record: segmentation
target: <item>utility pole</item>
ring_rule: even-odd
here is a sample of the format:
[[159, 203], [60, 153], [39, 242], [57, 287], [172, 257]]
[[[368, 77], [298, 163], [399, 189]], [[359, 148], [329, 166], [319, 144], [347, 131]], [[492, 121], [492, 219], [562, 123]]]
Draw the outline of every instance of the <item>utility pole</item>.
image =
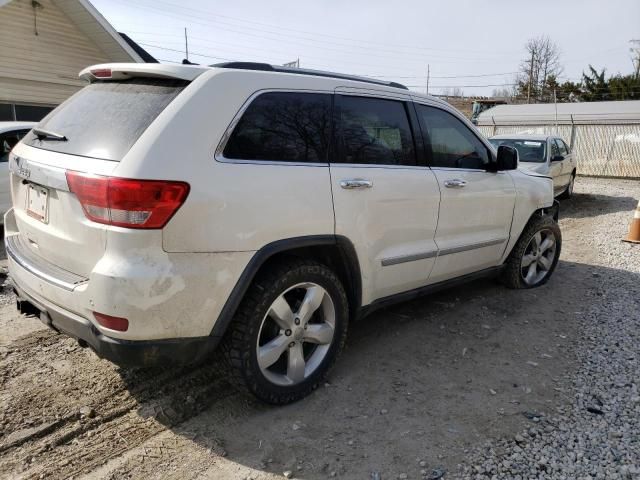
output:
[[189, 60], [188, 43], [187, 33], [187, 29], [185, 26], [184, 30], [185, 44], [185, 57], [187, 61]]
[[556, 88], [554, 84], [553, 94], [554, 98], [555, 114], [555, 120], [556, 134], [558, 134], [558, 116], [557, 103]]
[[430, 66], [428, 63], [427, 69], [426, 86], [426, 94], [429, 94], [429, 90], [430, 72]]
[[532, 78], [533, 72], [534, 58], [535, 50], [532, 50], [531, 57], [529, 75], [528, 89], [527, 96], [527, 103], [530, 103], [531, 93], [532, 88], [533, 76]]

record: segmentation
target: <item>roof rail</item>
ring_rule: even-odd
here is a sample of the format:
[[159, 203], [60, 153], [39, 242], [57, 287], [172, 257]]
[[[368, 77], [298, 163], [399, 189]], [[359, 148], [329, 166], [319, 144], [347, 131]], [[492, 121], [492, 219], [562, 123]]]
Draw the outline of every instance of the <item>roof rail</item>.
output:
[[210, 65], [212, 67], [220, 68], [239, 69], [262, 71], [266, 71], [304, 75], [325, 77], [364, 82], [384, 86], [409, 90], [406, 86], [396, 82], [387, 82], [369, 78], [345, 74], [316, 70], [271, 65], [271, 64], [255, 62], [241, 62], [227, 62]]

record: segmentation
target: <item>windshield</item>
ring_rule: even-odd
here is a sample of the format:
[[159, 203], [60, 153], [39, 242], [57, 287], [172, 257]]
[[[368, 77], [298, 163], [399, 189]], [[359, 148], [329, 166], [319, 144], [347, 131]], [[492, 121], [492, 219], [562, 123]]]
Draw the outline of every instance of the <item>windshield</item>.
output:
[[489, 139], [490, 143], [497, 148], [502, 145], [509, 146], [515, 148], [518, 152], [519, 161], [523, 162], [544, 163], [546, 160], [546, 141], [542, 140], [505, 139]]
[[188, 82], [178, 80], [135, 78], [130, 80], [115, 82], [97, 82], [87, 86], [71, 97], [42, 120], [32, 132], [25, 137], [24, 142], [31, 146], [57, 152], [108, 160], [120, 161], [147, 128], [166, 107], [184, 88]]

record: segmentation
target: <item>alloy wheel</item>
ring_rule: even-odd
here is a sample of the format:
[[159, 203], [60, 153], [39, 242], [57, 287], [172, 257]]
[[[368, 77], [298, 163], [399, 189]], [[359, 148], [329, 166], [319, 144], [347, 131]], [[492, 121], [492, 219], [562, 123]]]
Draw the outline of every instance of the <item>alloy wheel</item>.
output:
[[307, 282], [292, 286], [274, 300], [263, 319], [260, 328], [256, 348], [258, 365], [265, 378], [277, 385], [288, 386], [299, 384], [315, 372], [327, 354], [334, 338], [336, 317], [334, 303], [327, 291], [317, 283]]
[[524, 281], [527, 285], [534, 285], [542, 281], [549, 273], [552, 268], [555, 259], [556, 251], [556, 241], [555, 234], [550, 229], [544, 229], [535, 233], [530, 240], [521, 261], [521, 274]]

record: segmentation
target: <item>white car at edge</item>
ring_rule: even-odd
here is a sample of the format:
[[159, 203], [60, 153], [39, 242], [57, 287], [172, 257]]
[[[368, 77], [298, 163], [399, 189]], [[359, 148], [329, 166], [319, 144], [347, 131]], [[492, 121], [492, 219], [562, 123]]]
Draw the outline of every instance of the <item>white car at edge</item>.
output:
[[546, 283], [557, 263], [562, 243], [550, 177], [517, 169], [517, 151], [507, 146], [495, 150], [459, 112], [441, 100], [411, 92], [401, 85], [337, 74], [248, 63], [234, 63], [209, 67], [153, 64], [104, 64], [85, 69], [80, 76], [91, 83], [55, 110], [16, 146], [10, 156], [13, 207], [5, 216], [5, 243], [20, 310], [73, 337], [103, 357], [124, 365], [181, 364], [200, 361], [222, 342], [236, 381], [265, 402], [283, 404], [309, 394], [325, 377], [345, 342], [348, 323], [380, 307], [472, 279], [498, 275], [509, 288], [532, 288]]
[[551, 177], [553, 181], [555, 195], [566, 200], [572, 196], [577, 172], [577, 160], [570, 148], [562, 138], [552, 135], [514, 134], [501, 134], [489, 138], [490, 143], [496, 148], [502, 145], [510, 146], [517, 149], [519, 156], [519, 168]]

